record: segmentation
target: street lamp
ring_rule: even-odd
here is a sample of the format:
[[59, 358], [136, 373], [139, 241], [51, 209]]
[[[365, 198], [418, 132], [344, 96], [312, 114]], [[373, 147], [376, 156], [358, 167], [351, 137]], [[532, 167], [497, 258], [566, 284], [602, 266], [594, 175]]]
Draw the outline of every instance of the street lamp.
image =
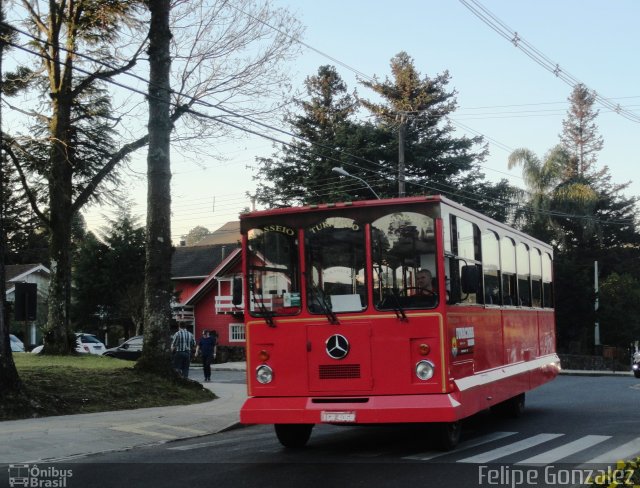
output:
[[351, 174], [341, 167], [334, 167], [333, 166], [332, 171], [341, 175], [344, 176], [350, 177], [356, 179], [360, 181], [365, 184], [377, 199], [381, 199], [378, 195], [368, 183], [363, 179]]

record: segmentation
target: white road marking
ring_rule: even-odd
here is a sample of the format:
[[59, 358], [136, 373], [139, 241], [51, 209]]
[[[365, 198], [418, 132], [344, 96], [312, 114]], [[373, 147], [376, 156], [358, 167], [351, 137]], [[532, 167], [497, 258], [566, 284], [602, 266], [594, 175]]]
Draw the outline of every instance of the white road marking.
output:
[[424, 461], [462, 451], [504, 438], [516, 434], [516, 432], [495, 432], [478, 438], [462, 442], [452, 452], [434, 451], [430, 451], [405, 457], [402, 459], [417, 460]]
[[519, 465], [545, 465], [559, 460], [596, 445], [611, 438], [611, 436], [593, 435], [588, 435], [581, 438], [563, 445], [559, 447], [516, 463]]
[[588, 464], [600, 464], [604, 463], [608, 464], [617, 462], [619, 460], [626, 460], [631, 458], [640, 453], [640, 437], [638, 437], [604, 454], [590, 460], [585, 463]]
[[498, 459], [543, 443], [564, 435], [562, 434], [544, 433], [518, 441], [514, 443], [464, 459], [458, 460], [459, 463], [486, 463]]

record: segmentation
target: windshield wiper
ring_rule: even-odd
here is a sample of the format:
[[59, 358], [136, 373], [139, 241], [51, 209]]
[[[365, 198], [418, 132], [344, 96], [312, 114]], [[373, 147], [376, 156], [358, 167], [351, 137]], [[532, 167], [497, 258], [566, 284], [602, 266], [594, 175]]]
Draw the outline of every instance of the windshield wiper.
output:
[[398, 296], [395, 290], [392, 290], [392, 292], [390, 296], [393, 297], [393, 301], [395, 305], [393, 307], [394, 313], [395, 311], [397, 318], [401, 321], [405, 322], [409, 321], [402, 307], [398, 298]]
[[277, 327], [273, 318], [275, 314], [271, 311], [268, 310], [264, 304], [264, 298], [262, 294], [258, 295], [254, 293], [257, 299], [253, 302], [257, 303], [259, 311], [262, 315], [266, 322], [269, 327]]
[[337, 317], [333, 311], [330, 303], [326, 301], [326, 296], [322, 290], [315, 284], [311, 282], [310, 288], [314, 297], [321, 308], [323, 312], [326, 316], [329, 322], [334, 325], [339, 325], [340, 323]]

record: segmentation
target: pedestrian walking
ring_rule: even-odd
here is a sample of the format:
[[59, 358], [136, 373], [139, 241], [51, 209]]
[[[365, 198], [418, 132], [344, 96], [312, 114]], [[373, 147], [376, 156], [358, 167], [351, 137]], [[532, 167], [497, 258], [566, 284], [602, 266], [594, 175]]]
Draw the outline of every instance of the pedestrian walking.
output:
[[183, 377], [188, 378], [192, 351], [196, 346], [195, 340], [193, 334], [187, 330], [186, 330], [184, 322], [179, 324], [179, 329], [172, 338], [171, 349], [173, 356], [173, 366]]
[[217, 334], [211, 335], [208, 329], [203, 329], [203, 336], [200, 338], [196, 347], [196, 351], [195, 355], [197, 356], [199, 352], [202, 354], [202, 360], [204, 376], [204, 382], [211, 382], [211, 363], [215, 360], [217, 351]]

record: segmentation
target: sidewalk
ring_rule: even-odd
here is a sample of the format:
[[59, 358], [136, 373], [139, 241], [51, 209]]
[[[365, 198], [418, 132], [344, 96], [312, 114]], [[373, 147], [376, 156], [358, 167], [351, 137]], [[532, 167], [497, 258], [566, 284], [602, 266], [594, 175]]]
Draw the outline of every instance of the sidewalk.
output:
[[[245, 371], [245, 363], [224, 363], [214, 365], [213, 382], [201, 384], [215, 393], [218, 398], [212, 401], [194, 405], [162, 407], [20, 420], [0, 422], [0, 464], [46, 462], [54, 462], [102, 452], [127, 450], [137, 447], [216, 433], [237, 425], [239, 421], [239, 411], [246, 398], [246, 385], [216, 382], [215, 370], [226, 370]], [[201, 367], [193, 365], [189, 376], [195, 380], [203, 380]]]

